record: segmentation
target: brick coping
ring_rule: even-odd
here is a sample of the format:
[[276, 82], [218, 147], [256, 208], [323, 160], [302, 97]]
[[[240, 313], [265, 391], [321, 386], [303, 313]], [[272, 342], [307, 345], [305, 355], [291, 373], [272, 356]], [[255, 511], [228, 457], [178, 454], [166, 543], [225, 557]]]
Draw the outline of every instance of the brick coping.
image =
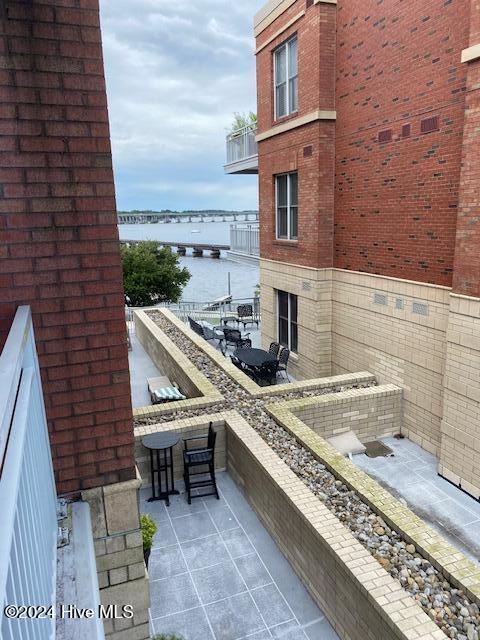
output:
[[[304, 423], [294, 412], [299, 409], [301, 404], [297, 399], [266, 406], [266, 410], [275, 421], [287, 431], [318, 460], [322, 463], [339, 479], [358, 494], [390, 527], [396, 530], [409, 542], [456, 586], [464, 590], [473, 601], [480, 605], [480, 568], [456, 549], [407, 507], [385, 489], [375, 480], [342, 455], [323, 438]], [[329, 396], [316, 397], [307, 399], [309, 406], [317, 405], [330, 401], [342, 401], [342, 398], [332, 397], [340, 395], [346, 399], [365, 395], [368, 390], [359, 389]]]

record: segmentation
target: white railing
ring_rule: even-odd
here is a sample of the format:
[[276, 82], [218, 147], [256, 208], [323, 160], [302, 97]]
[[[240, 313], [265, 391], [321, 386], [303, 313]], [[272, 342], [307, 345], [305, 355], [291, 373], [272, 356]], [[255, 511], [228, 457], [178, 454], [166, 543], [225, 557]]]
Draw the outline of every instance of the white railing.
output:
[[260, 252], [260, 233], [258, 223], [257, 225], [243, 224], [234, 225], [230, 227], [230, 250], [236, 253], [240, 253], [253, 256], [259, 256]]
[[[224, 296], [225, 300], [220, 301], [220, 299], [208, 302], [198, 302], [184, 301], [176, 303], [161, 303], [157, 307], [166, 308], [173, 312], [182, 321], [187, 322], [188, 316], [197, 321], [207, 321], [215, 324], [219, 324], [222, 318], [234, 315], [235, 316], [240, 305], [251, 305], [253, 310], [253, 315], [256, 320], [260, 321], [260, 299], [256, 297], [241, 299], [232, 299], [228, 296]], [[136, 308], [126, 307], [126, 319], [128, 324], [133, 323], [134, 315]]]
[[5, 614], [5, 606], [10, 605], [21, 606], [26, 605], [50, 607], [55, 605], [56, 583], [56, 553], [57, 537], [56, 492], [38, 362], [35, 345], [30, 308], [25, 306], [18, 309], [0, 359], [0, 627], [0, 637], [4, 640], [52, 640], [55, 636], [55, 618], [48, 616], [42, 619], [9, 619]]
[[253, 124], [242, 128], [235, 132], [228, 135], [226, 140], [227, 148], [227, 164], [241, 161], [256, 156], [258, 153], [258, 149], [256, 139], [257, 125]]

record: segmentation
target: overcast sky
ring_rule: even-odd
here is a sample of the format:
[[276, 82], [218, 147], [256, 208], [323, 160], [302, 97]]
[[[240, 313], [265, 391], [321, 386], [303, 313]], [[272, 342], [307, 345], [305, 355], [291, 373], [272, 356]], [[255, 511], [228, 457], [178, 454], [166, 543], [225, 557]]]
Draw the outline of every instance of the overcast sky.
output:
[[257, 208], [257, 176], [224, 176], [223, 169], [225, 158], [225, 130], [231, 123], [233, 112], [256, 111], [253, 15], [265, 0], [101, 0], [102, 28], [118, 207], [122, 210], [139, 209], [242, 209]]

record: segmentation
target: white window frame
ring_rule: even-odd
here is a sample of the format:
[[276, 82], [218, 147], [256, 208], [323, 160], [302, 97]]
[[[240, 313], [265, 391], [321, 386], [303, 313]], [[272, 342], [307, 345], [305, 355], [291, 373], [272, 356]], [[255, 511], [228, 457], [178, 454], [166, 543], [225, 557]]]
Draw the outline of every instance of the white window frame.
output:
[[[298, 112], [298, 37], [296, 33], [290, 38], [279, 46], [273, 51], [273, 65], [274, 109], [274, 119], [277, 120]], [[285, 66], [286, 76], [285, 80], [286, 86], [286, 113], [280, 116], [277, 112], [277, 52], [285, 48], [286, 52], [286, 59]], [[296, 76], [289, 77], [290, 59], [290, 44], [293, 40], [297, 40], [297, 72]], [[290, 82], [293, 78], [297, 78], [297, 109], [292, 109], [291, 107]]]
[[[275, 236], [277, 240], [283, 240], [298, 241], [298, 214], [299, 206], [298, 202], [299, 198], [299, 178], [298, 171], [284, 173], [275, 175], [275, 229], [276, 231]], [[278, 212], [279, 206], [279, 179], [285, 176], [287, 176], [287, 237], [279, 236]], [[297, 203], [292, 206], [291, 197], [291, 175], [297, 175]], [[296, 220], [297, 236], [291, 236], [291, 225], [292, 209], [296, 209], [297, 222]]]
[[[281, 345], [280, 338], [280, 315], [279, 294], [282, 293], [287, 294], [288, 298], [288, 315], [287, 319], [288, 329], [288, 341], [287, 348], [293, 353], [298, 353], [298, 303], [299, 297], [295, 294], [282, 290], [276, 289], [276, 318], [277, 338], [277, 342]], [[295, 349], [292, 349], [292, 327], [293, 323], [292, 318], [292, 296], [295, 296], [297, 300], [297, 319], [295, 323], [297, 327], [297, 344]]]

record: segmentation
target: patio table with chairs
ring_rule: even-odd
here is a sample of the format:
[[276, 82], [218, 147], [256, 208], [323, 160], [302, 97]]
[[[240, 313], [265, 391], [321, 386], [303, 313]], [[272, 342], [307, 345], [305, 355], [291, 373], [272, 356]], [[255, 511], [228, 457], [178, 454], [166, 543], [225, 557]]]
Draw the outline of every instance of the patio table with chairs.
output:
[[281, 347], [279, 343], [273, 342], [268, 351], [262, 349], [254, 348], [246, 345], [236, 349], [231, 357], [232, 363], [249, 375], [260, 385], [266, 384], [275, 384], [277, 379], [278, 372], [284, 372], [288, 379], [287, 369], [290, 350]]

